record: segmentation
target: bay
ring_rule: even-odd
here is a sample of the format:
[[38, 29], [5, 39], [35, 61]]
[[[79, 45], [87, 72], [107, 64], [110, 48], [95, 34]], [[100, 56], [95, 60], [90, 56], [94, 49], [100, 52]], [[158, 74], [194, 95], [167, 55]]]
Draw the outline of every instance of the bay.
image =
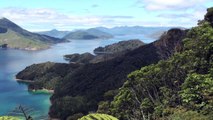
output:
[[148, 43], [152, 42], [154, 40], [151, 38], [146, 38], [145, 36], [141, 35], [128, 35], [124, 36], [117, 36], [114, 38], [107, 40], [73, 40], [70, 42], [57, 44], [51, 47], [50, 49], [38, 51], [29, 51], [10, 49], [0, 49], [0, 115], [6, 115], [12, 110], [19, 105], [22, 105], [31, 107], [37, 111], [38, 111], [40, 115], [47, 115], [50, 105], [51, 105], [49, 99], [51, 95], [49, 94], [33, 94], [27, 90], [27, 85], [22, 83], [18, 83], [15, 79], [15, 75], [29, 65], [44, 62], [50, 61], [53, 62], [60, 62], [62, 63], [67, 62], [63, 59], [63, 55], [67, 54], [88, 52], [93, 53], [93, 50], [98, 47], [107, 45], [118, 42], [118, 41], [138, 38], [142, 40], [143, 42]]

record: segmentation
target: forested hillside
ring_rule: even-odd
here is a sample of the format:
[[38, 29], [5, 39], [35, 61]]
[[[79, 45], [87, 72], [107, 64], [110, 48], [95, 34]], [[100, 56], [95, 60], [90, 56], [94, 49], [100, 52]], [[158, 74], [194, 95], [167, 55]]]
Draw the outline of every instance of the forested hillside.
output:
[[185, 31], [178, 29], [170, 29], [164, 37], [153, 43], [142, 46], [119, 57], [106, 61], [94, 64], [87, 64], [72, 72], [68, 74], [60, 81], [59, 85], [55, 87], [55, 92], [51, 98], [52, 102], [52, 105], [50, 109], [50, 113], [51, 117], [61, 118], [64, 119], [69, 116], [73, 116], [79, 113], [87, 114], [91, 111], [95, 112], [97, 110], [99, 102], [103, 101], [105, 99], [111, 100], [113, 95], [116, 94], [117, 89], [122, 86], [126, 79], [126, 76], [131, 72], [138, 69], [142, 66], [144, 66], [158, 62], [159, 60], [166, 59], [171, 56], [174, 52], [178, 50], [181, 45], [181, 41], [185, 36]]
[[177, 53], [169, 59], [165, 61], [161, 61], [155, 64], [149, 66], [143, 67], [139, 70], [135, 71], [128, 75], [127, 81], [124, 84], [119, 90], [118, 94], [114, 98], [113, 102], [106, 101], [99, 105], [99, 112], [102, 112], [110, 114], [122, 120], [131, 120], [162, 119], [166, 119], [203, 120], [213, 120], [213, 23], [213, 8], [209, 8], [208, 12], [205, 16], [204, 20], [200, 21], [198, 26], [194, 27], [188, 31], [187, 36], [183, 41], [184, 45], [183, 49]]
[[[209, 8], [204, 20], [198, 22], [198, 26], [194, 27], [189, 30], [171, 29], [160, 37], [160, 39], [152, 43], [142, 46], [119, 57], [117, 57], [111, 60], [93, 64], [86, 64], [79, 67], [77, 65], [76, 69], [68, 69], [70, 64], [59, 65], [57, 69], [54, 66], [43, 75], [45, 76], [49, 74], [53, 75], [57, 74], [61, 77], [54, 89], [54, 93], [51, 99], [52, 104], [50, 108], [49, 115], [53, 118], [58, 118], [63, 119], [72, 118], [79, 118], [83, 115], [93, 112], [97, 112], [111, 115], [121, 120], [135, 120], [158, 119], [181, 119], [189, 120], [193, 119], [204, 120], [211, 120], [213, 117], [213, 64], [213, 26], [212, 22], [213, 12], [213, 8]], [[40, 71], [46, 68], [44, 63], [42, 66], [34, 65], [26, 69], [16, 76], [22, 79], [29, 78], [32, 74], [31, 80], [42, 80], [38, 76], [41, 74], [35, 71], [35, 68]], [[66, 70], [66, 74], [61, 75], [56, 70]], [[48, 81], [47, 76], [43, 80]]]
[[[154, 42], [140, 47], [121, 56], [114, 58], [114, 59], [93, 64], [87, 64], [75, 69], [69, 69], [72, 68], [69, 64], [65, 65], [57, 65], [57, 69], [54, 64], [50, 63], [51, 67], [48, 67], [49, 63], [33, 65], [28, 67], [24, 70], [19, 73], [16, 77], [20, 79], [37, 81], [33, 83], [35, 85], [30, 87], [31, 88], [35, 87], [37, 89], [49, 86], [52, 80], [55, 81], [54, 77], [59, 82], [56, 86], [55, 91], [52, 97], [51, 96], [52, 105], [49, 113], [51, 117], [56, 118], [60, 118], [64, 119], [70, 116], [80, 115], [79, 113], [87, 114], [91, 111], [96, 111], [98, 108], [98, 103], [106, 99], [108, 100], [112, 100], [113, 95], [116, 94], [117, 89], [122, 86], [126, 79], [126, 76], [131, 72], [140, 68], [140, 67], [156, 63], [160, 60], [169, 58], [176, 51], [181, 50], [182, 43], [182, 39], [185, 38], [186, 31], [178, 29], [171, 29], [166, 33], [158, 40]], [[62, 71], [66, 74], [58, 74], [57, 70]], [[41, 72], [45, 70], [47, 72]], [[60, 77], [62, 79], [57, 79]], [[35, 83], [40, 83], [36, 85]], [[45, 66], [48, 68], [47, 70]]]

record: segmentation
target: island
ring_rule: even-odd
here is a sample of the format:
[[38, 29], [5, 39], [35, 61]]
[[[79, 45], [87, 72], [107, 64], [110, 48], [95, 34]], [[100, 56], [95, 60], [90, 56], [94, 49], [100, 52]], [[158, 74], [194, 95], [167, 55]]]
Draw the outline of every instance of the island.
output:
[[111, 34], [104, 32], [95, 28], [90, 28], [92, 29], [83, 30], [79, 30], [71, 32], [65, 36], [64, 35], [64, 39], [73, 40], [91, 40], [98, 39], [100, 40], [109, 39], [113, 37]]

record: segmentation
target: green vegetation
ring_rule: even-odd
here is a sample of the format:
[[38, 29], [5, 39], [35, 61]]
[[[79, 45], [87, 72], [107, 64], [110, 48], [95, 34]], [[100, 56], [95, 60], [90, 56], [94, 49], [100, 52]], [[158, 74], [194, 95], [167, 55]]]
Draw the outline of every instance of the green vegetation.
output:
[[106, 47], [99, 47], [93, 50], [93, 52], [97, 55], [93, 55], [90, 53], [76, 54], [78, 53], [67, 55], [64, 56], [65, 60], [69, 61], [71, 63], [78, 63], [82, 64], [95, 63], [106, 61], [123, 55], [130, 51], [131, 51], [140, 47], [143, 45], [145, 45], [142, 41], [138, 40], [129, 40], [125, 41], [120, 41], [120, 42], [105, 46]]
[[[131, 51], [129, 51], [124, 55], [122, 55], [113, 59], [97, 63], [80, 64], [76, 64], [70, 63], [71, 64], [53, 63], [49, 62], [40, 64], [35, 64], [28, 67], [15, 76], [19, 79], [28, 80], [32, 81], [28, 88], [34, 90], [46, 88], [49, 89], [55, 88], [53, 96], [51, 98], [51, 102], [52, 104], [50, 108], [49, 115], [53, 118], [67, 119], [68, 118], [80, 118], [82, 114], [85, 115], [91, 112], [97, 111], [101, 113], [105, 113], [109, 107], [109, 103], [113, 100], [113, 97], [117, 94], [118, 88], [120, 88], [126, 80], [126, 76], [133, 71], [139, 69], [143, 66], [149, 65], [157, 62], [163, 59], [167, 59], [177, 51], [177, 47], [182, 45], [181, 43], [182, 39], [186, 36], [186, 31], [178, 29], [171, 29], [162, 37], [157, 41], [140, 47]], [[56, 78], [56, 83], [51, 81]], [[49, 83], [49, 87], [47, 86]]]
[[[99, 47], [95, 49], [94, 48], [94, 53], [97, 54], [101, 54], [105, 53], [112, 54], [124, 54], [128, 51], [130, 51], [134, 49], [138, 48], [143, 45], [144, 45], [146, 44], [141, 41], [142, 40], [135, 39], [131, 39], [133, 40], [121, 41], [120, 42], [105, 46], [106, 47]], [[103, 52], [104, 53], [99, 53], [99, 52]]]
[[65, 57], [63, 58], [71, 63], [73, 62], [76, 63], [86, 63], [87, 64], [88, 63], [96, 57], [90, 53], [86, 52], [88, 53], [79, 54], [77, 53], [63, 56]]
[[36, 41], [31, 39], [29, 39], [11, 30], [8, 30], [6, 33], [2, 34], [0, 34], [0, 46], [1, 44], [5, 44], [9, 45], [6, 47], [13, 48], [17, 48], [17, 49], [19, 48], [33, 50], [43, 49], [48, 48], [49, 45], [46, 43], [40, 41]]
[[35, 64], [28, 67], [24, 70], [16, 75], [17, 78], [20, 79], [29, 81], [29, 87], [28, 85], [29, 90], [33, 90], [32, 91], [36, 90], [35, 93], [43, 92], [47, 91], [44, 89], [50, 90], [54, 90], [55, 86], [57, 86], [58, 82], [59, 81], [67, 74], [72, 72], [73, 70], [78, 68], [80, 66], [77, 64], [71, 64], [61, 63], [45, 62], [47, 63]]
[[113, 37], [111, 34], [104, 32], [95, 28], [91, 28], [91, 29], [84, 30], [80, 30], [72, 32], [71, 32], [65, 36], [64, 35], [64, 39], [71, 39], [80, 40], [84, 40], [99, 39], [108, 39]]
[[211, 120], [212, 118], [208, 116], [198, 113], [200, 112], [185, 109], [183, 108], [179, 108], [173, 109], [175, 108], [171, 108], [169, 109], [172, 114], [171, 113], [168, 117], [164, 117], [165, 119], [174, 120]]
[[[55, 88], [53, 96], [51, 97], [52, 105], [50, 108], [50, 116], [54, 118], [66, 119], [68, 117], [76, 114], [81, 113], [85, 115], [91, 111], [95, 111], [99, 108], [98, 112], [103, 113], [108, 109], [104, 105], [98, 106], [99, 104], [103, 103], [107, 105], [107, 102], [100, 102], [103, 101], [111, 101], [116, 93], [117, 89], [122, 86], [126, 79], [126, 76], [131, 72], [138, 69], [142, 66], [150, 65], [150, 64], [158, 62], [161, 59], [166, 59], [174, 53], [176, 46], [180, 44], [182, 39], [185, 35], [185, 31], [178, 29], [172, 29], [167, 32], [169, 36], [164, 36], [163, 39], [147, 45], [142, 46], [137, 49], [128, 52], [124, 55], [115, 58], [111, 60], [106, 61], [93, 64], [89, 64], [83, 65], [76, 69], [71, 71], [64, 68], [59, 69], [69, 71], [59, 82], [59, 83]], [[61, 99], [68, 96], [75, 99], [69, 99], [66, 105], [63, 104], [65, 103], [63, 99]], [[82, 106], [81, 99], [76, 99], [79, 95], [85, 101]], [[77, 104], [72, 104], [74, 102]], [[115, 92], [108, 92], [113, 91]]]
[[90, 114], [86, 116], [81, 117], [83, 118], [77, 119], [80, 120], [118, 120], [118, 119], [112, 116], [105, 114], [99, 114], [93, 113], [95, 114]]
[[7, 45], [7, 47], [11, 48], [29, 50], [36, 50], [45, 49], [49, 47], [50, 45], [54, 43], [65, 42], [65, 40], [60, 39], [38, 34], [32, 33], [23, 29], [11, 21], [5, 18], [1, 18], [3, 19], [0, 19], [0, 46], [3, 45]]
[[207, 9], [207, 13], [204, 17], [204, 20], [209, 22], [211, 25], [212, 27], [213, 25], [213, 7]]
[[92, 39], [98, 39], [98, 37], [94, 35], [92, 35], [89, 33], [85, 31], [75, 31], [77, 32], [72, 32], [68, 34], [63, 38], [66, 39], [71, 39], [82, 40], [86, 40], [89, 39], [87, 40]]
[[[59, 114], [58, 112], [57, 115], [58, 116], [67, 116], [76, 114], [76, 111], [84, 111], [82, 112], [86, 113], [86, 111], [88, 108], [87, 109], [87, 104], [88, 104], [85, 98], [86, 97], [78, 96], [74, 97], [68, 96], [66, 96], [58, 99], [52, 107], [56, 108], [52, 110], [54, 111], [51, 112], [55, 112], [57, 109], [57, 111], [60, 110]], [[63, 119], [65, 119], [64, 117]], [[70, 112], [67, 112], [68, 111]]]
[[[213, 41], [212, 14], [212, 8], [210, 8], [204, 20], [199, 22], [198, 26], [188, 30], [172, 29], [162, 35], [160, 39], [153, 43], [142, 46], [135, 50], [128, 52], [124, 55], [110, 60], [98, 63], [82, 65], [73, 64], [47, 63], [35, 65], [28, 67], [17, 75], [18, 78], [35, 81], [38, 85], [34, 84], [32, 89], [46, 87], [49, 81], [50, 87], [55, 88], [54, 94], [51, 98], [52, 105], [49, 112], [50, 116], [55, 118], [66, 119], [69, 117], [70, 119], [77, 118], [97, 110], [97, 112], [112, 115], [119, 119], [124, 120], [169, 119], [180, 120], [180, 119], [211, 120], [213, 117]], [[56, 85], [51, 86], [51, 80], [58, 77], [61, 78]], [[127, 80], [126, 79], [126, 74], [129, 74]], [[186, 31], [188, 31], [186, 36]]]
[[[128, 80], [124, 83], [123, 87], [119, 89], [119, 93], [115, 96], [113, 101], [108, 106], [107, 112], [122, 120], [137, 119], [153, 119], [192, 120], [209, 120], [213, 118], [213, 28], [209, 21], [202, 21], [198, 26], [191, 29], [189, 31], [185, 40], [184, 38], [184, 46], [182, 51], [178, 52], [168, 60], [164, 61], [161, 61], [156, 64], [144, 67], [139, 70], [135, 71], [128, 75]], [[208, 12], [211, 10], [208, 8]]]
[[0, 116], [0, 120], [21, 120], [21, 119], [17, 117], [7, 116]]

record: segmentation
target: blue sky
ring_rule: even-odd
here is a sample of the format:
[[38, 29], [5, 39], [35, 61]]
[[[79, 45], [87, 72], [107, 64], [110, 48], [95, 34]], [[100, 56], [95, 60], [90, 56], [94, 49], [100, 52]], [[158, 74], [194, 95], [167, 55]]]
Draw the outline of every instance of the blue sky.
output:
[[5, 17], [13, 21], [18, 24], [22, 27], [28, 30], [33, 31], [41, 31], [53, 29], [65, 30], [69, 30], [87, 28], [103, 26], [104, 27], [127, 26], [175, 26], [190, 27], [195, 26], [198, 20], [203, 18], [203, 17], [206, 12], [206, 8], [213, 6], [213, 0], [148, 0], [0, 0], [0, 17]]

